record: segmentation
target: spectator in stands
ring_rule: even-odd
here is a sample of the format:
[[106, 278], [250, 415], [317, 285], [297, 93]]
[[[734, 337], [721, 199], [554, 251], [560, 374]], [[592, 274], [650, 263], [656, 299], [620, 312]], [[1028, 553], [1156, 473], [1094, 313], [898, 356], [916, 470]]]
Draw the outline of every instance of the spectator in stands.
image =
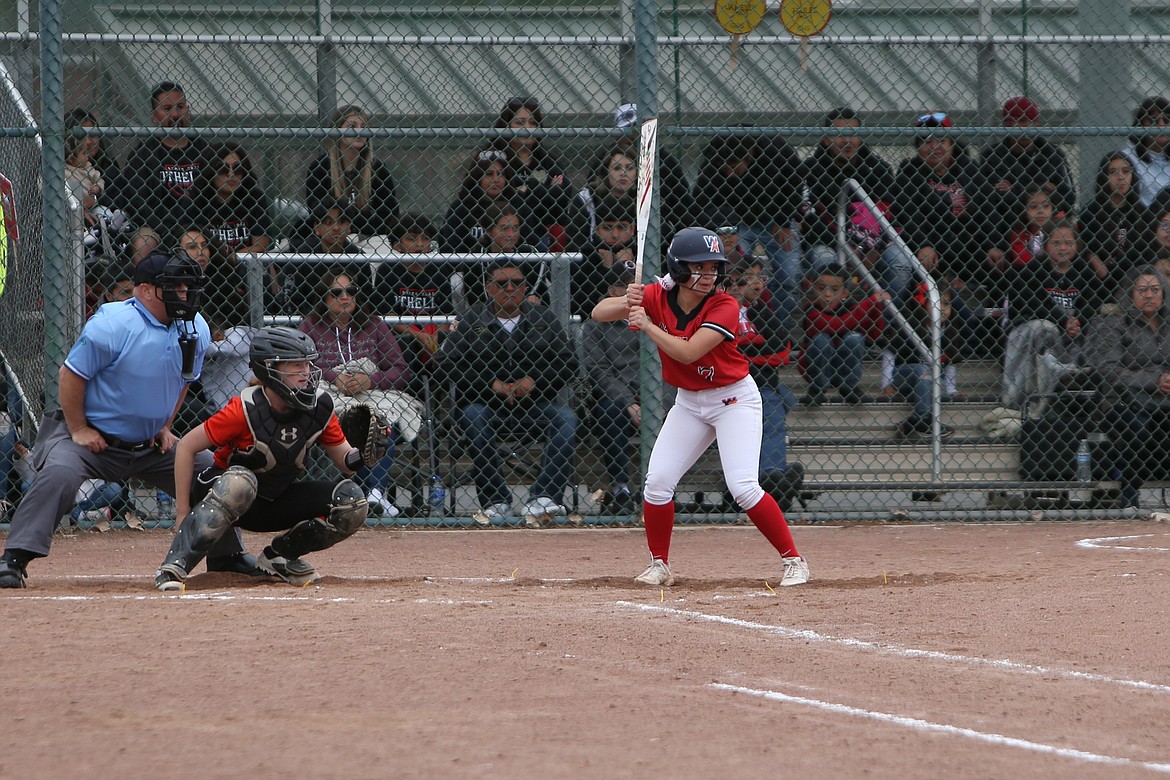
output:
[[[405, 214], [400, 226], [402, 233], [393, 248], [404, 257], [383, 260], [377, 271], [376, 302], [380, 309], [400, 316], [435, 317], [449, 316], [455, 313], [451, 277], [453, 266], [432, 261], [425, 256], [431, 252], [433, 229], [429, 220], [419, 214]], [[400, 336], [409, 336], [408, 340], [412, 345], [413, 365], [418, 368], [429, 363], [434, 353], [438, 351], [441, 339], [450, 329], [448, 324], [438, 322], [396, 323], [392, 329]]]
[[[604, 465], [609, 482], [602, 503], [606, 514], [623, 515], [632, 513], [637, 506], [630, 484], [631, 474], [629, 452], [630, 438], [640, 426], [641, 417], [639, 369], [639, 333], [630, 329], [626, 319], [603, 323], [587, 317], [583, 326], [584, 358], [587, 376], [594, 382], [594, 400], [593, 415], [597, 436], [602, 448]], [[620, 264], [606, 269], [603, 274], [607, 289], [596, 298], [625, 296], [627, 286], [633, 279], [633, 267]]]
[[[1133, 166], [1141, 206], [1149, 208], [1156, 198], [1170, 183], [1170, 132], [1154, 135], [1133, 135], [1120, 151], [1127, 157]], [[1135, 110], [1133, 126], [1143, 128], [1166, 128], [1170, 123], [1170, 100], [1164, 97], [1158, 96], [1145, 98]]]
[[1027, 189], [1019, 204], [1016, 219], [1007, 235], [988, 251], [988, 290], [994, 294], [997, 301], [1006, 291], [1006, 279], [1010, 269], [1017, 269], [1029, 264], [1042, 253], [1048, 230], [1057, 215], [1050, 193], [1044, 184]]
[[[204, 272], [206, 281], [201, 309], [211, 329], [211, 339], [205, 359], [204, 369], [199, 381], [193, 385], [188, 397], [202, 398], [207, 415], [221, 408], [246, 385], [251, 374], [248, 364], [249, 349], [254, 328], [250, 327], [249, 292], [243, 268], [238, 265], [234, 253], [230, 253], [196, 226], [189, 226], [179, 237], [179, 249], [200, 265]], [[195, 419], [198, 415], [186, 414], [188, 418]]]
[[[417, 415], [416, 401], [402, 392], [411, 378], [410, 370], [398, 342], [389, 326], [373, 313], [367, 301], [368, 289], [360, 286], [347, 273], [329, 270], [320, 279], [318, 303], [298, 328], [313, 339], [319, 355], [316, 361], [322, 372], [322, 384], [334, 398], [335, 410], [340, 413], [354, 403], [370, 403], [397, 427], [399, 433], [411, 439], [417, 434], [417, 421], [403, 415]], [[356, 472], [355, 479], [367, 494], [372, 514], [393, 516], [397, 514], [389, 488], [389, 475], [393, 460], [393, 445], [384, 458], [372, 468], [364, 466]]]
[[[251, 296], [247, 285], [246, 270], [235, 254], [230, 252], [214, 238], [195, 225], [190, 225], [179, 235], [178, 248], [198, 263], [204, 272], [206, 280], [204, 290], [202, 311], [213, 328], [217, 325], [221, 328], [247, 323], [250, 319], [249, 301]], [[214, 407], [220, 408], [222, 403]]]
[[760, 456], [760, 484], [778, 503], [782, 511], [787, 512], [799, 496], [804, 476], [803, 464], [787, 462], [786, 414], [797, 405], [797, 400], [789, 388], [780, 381], [779, 367], [788, 364], [790, 359], [789, 334], [776, 312], [764, 303], [761, 297], [766, 289], [767, 275], [763, 259], [748, 257], [728, 265], [727, 289], [740, 305], [739, 329], [735, 343], [750, 363], [750, 372], [760, 391], [763, 405], [763, 426]]
[[[519, 198], [518, 207], [523, 214], [530, 215], [535, 239], [532, 243], [544, 252], [577, 251], [576, 243], [585, 231], [586, 213], [578, 200], [568, 178], [558, 160], [547, 151], [538, 136], [517, 136], [510, 138], [500, 138], [494, 147], [506, 154], [505, 177]], [[539, 130], [543, 127], [544, 114], [535, 97], [512, 97], [502, 109], [495, 126], [517, 130]]]
[[132, 265], [137, 265], [156, 252], [163, 242], [163, 238], [159, 233], [149, 226], [139, 226], [132, 235], [126, 250]]
[[739, 238], [747, 253], [769, 259], [769, 287], [786, 328], [790, 327], [803, 280], [800, 237], [796, 225], [804, 195], [801, 161], [794, 148], [783, 139], [776, 137], [758, 137], [741, 134], [718, 135], [706, 147], [693, 195], [695, 207], [702, 224], [715, 224], [719, 213], [735, 213], [741, 220]]
[[[690, 188], [682, 165], [660, 135], [657, 147], [659, 187], [661, 215], [660, 235], [664, 246], [668, 245], [675, 232], [685, 227], [695, 224], [695, 211]], [[633, 103], [623, 103], [614, 112], [614, 127], [625, 132], [617, 139], [618, 147], [626, 150], [636, 164], [639, 153], [639, 135], [638, 106]]]
[[[506, 201], [500, 200], [486, 207], [481, 217], [482, 240], [476, 251], [483, 254], [500, 255], [532, 254], [539, 251], [535, 246], [523, 242], [522, 218], [514, 205]], [[530, 302], [537, 304], [545, 303], [548, 294], [550, 268], [547, 262], [524, 264], [526, 275], [530, 280], [528, 298]], [[485, 266], [482, 262], [464, 265], [465, 290], [468, 300], [475, 302], [484, 301]]]
[[[323, 203], [345, 202], [351, 209], [353, 230], [361, 236], [394, 235], [399, 215], [399, 206], [395, 183], [387, 166], [374, 156], [372, 139], [367, 137], [345, 136], [326, 140], [326, 151], [311, 164], [306, 175], [306, 203], [314, 214]], [[359, 130], [369, 127], [369, 114], [359, 106], [350, 105], [338, 109], [334, 114], [332, 127], [344, 130]]]
[[233, 255], [237, 253], [263, 253], [272, 246], [269, 204], [261, 189], [249, 158], [244, 150], [237, 144], [231, 142], [211, 148], [208, 153], [208, 162], [200, 172], [199, 188], [196, 194], [197, 220], [207, 234]]
[[1100, 282], [1079, 245], [1075, 224], [1069, 220], [1053, 221], [1045, 243], [1043, 259], [1013, 270], [1008, 281], [1008, 312], [1010, 323], [1004, 360], [1002, 405], [1011, 409], [1020, 409], [1027, 396], [1035, 392], [1050, 392], [1053, 388], [1040, 386], [1036, 365], [1039, 357], [1051, 350], [1061, 363], [1076, 363], [1083, 346], [1082, 335], [1084, 326], [1100, 307]]
[[1123, 507], [1138, 507], [1141, 483], [1160, 472], [1164, 476], [1166, 457], [1165, 444], [1170, 434], [1170, 311], [1167, 307], [1168, 287], [1166, 277], [1153, 267], [1144, 265], [1135, 269], [1122, 285], [1117, 297], [1118, 311], [1103, 314], [1093, 321], [1086, 336], [1086, 361], [1096, 371], [1103, 383], [1107, 399], [1113, 406], [1109, 418], [1115, 426], [1121, 489], [1120, 502]]
[[[289, 253], [301, 255], [334, 255], [359, 256], [363, 254], [361, 248], [349, 240], [354, 209], [344, 200], [322, 200], [312, 218], [312, 232], [289, 246]], [[323, 268], [341, 268], [354, 281], [366, 296], [372, 294], [372, 277], [368, 261], [339, 261], [325, 264], [309, 262], [293, 262], [285, 265], [282, 276], [281, 293], [288, 301], [286, 307], [298, 312], [317, 306], [320, 300], [318, 293], [320, 275]]]
[[920, 129], [915, 139], [917, 154], [903, 162], [896, 175], [893, 212], [902, 237], [919, 259], [930, 258], [941, 272], [955, 278], [959, 285], [986, 283], [985, 262], [987, 221], [979, 201], [979, 193], [983, 190], [977, 164], [971, 156], [965, 143], [954, 137], [930, 132], [932, 128], [951, 128], [955, 125], [946, 113], [935, 112], [917, 116], [913, 126]]
[[[461, 254], [479, 251], [483, 244], [485, 233], [482, 223], [486, 210], [498, 202], [518, 204], [519, 200], [509, 184], [505, 171], [507, 159], [505, 152], [494, 149], [486, 149], [478, 152], [469, 164], [456, 198], [448, 208], [439, 240], [441, 250], [447, 253]], [[523, 243], [533, 243], [531, 226], [522, 214]]]
[[1141, 206], [1132, 162], [1121, 152], [1115, 152], [1103, 158], [1099, 166], [1093, 200], [1087, 204], [1080, 217], [1079, 233], [1094, 269], [1103, 284], [1102, 295], [1105, 300], [1112, 300], [1118, 287], [1126, 277], [1136, 262], [1157, 250], [1155, 230], [1158, 219], [1153, 210]]
[[[912, 404], [912, 410], [906, 419], [897, 425], [895, 432], [896, 438], [912, 438], [932, 435], [933, 405], [931, 363], [914, 342], [896, 322], [888, 322], [883, 340], [894, 356], [894, 367], [891, 386], [907, 401]], [[940, 323], [941, 331], [940, 354], [943, 370], [952, 365], [955, 358], [960, 352], [961, 329], [953, 316], [954, 290], [942, 286], [939, 290], [940, 300]], [[907, 323], [922, 341], [922, 345], [929, 350], [932, 340], [928, 301], [913, 299], [903, 309]], [[945, 439], [953, 435], [953, 428], [940, 423], [940, 436]]]
[[1149, 216], [1152, 223], [1149, 234], [1150, 238], [1144, 243], [1145, 249], [1144, 255], [1149, 258], [1151, 262], [1158, 264], [1170, 264], [1170, 202], [1166, 203], [1154, 203], [1157, 208], [1151, 211]]
[[[100, 126], [95, 115], [87, 109], [78, 107], [65, 114], [64, 127], [66, 134], [65, 144], [67, 165], [76, 164], [93, 170], [93, 175], [103, 180], [103, 190], [119, 178], [120, 172], [115, 163], [106, 157], [101, 137], [95, 136], [86, 136], [79, 138], [72, 135], [72, 131], [78, 128], [99, 128]], [[69, 162], [72, 157], [74, 163]], [[106, 205], [110, 205], [107, 198]]]
[[177, 232], [195, 219], [195, 198], [201, 171], [208, 162], [208, 144], [201, 138], [180, 134], [191, 126], [189, 105], [183, 88], [175, 82], [165, 81], [153, 88], [151, 99], [151, 121], [157, 127], [174, 132], [162, 137], [153, 137], [143, 140], [129, 155], [113, 199], [124, 207], [137, 225], [150, 227], [161, 236], [161, 246], [173, 247]]
[[65, 175], [67, 184], [78, 202], [87, 213], [96, 207], [106, 188], [106, 183], [102, 172], [91, 155], [98, 150], [96, 137], [77, 137], [72, 134], [73, 130], [83, 127], [92, 128], [98, 126], [90, 113], [82, 109], [76, 109], [65, 116]]
[[577, 359], [568, 333], [549, 309], [525, 301], [527, 286], [522, 269], [511, 259], [502, 259], [491, 266], [487, 285], [489, 300], [472, 306], [460, 320], [438, 354], [438, 368], [453, 384], [460, 428], [467, 439], [475, 469], [478, 499], [483, 511], [476, 516], [483, 523], [511, 515], [511, 494], [501, 471], [501, 459], [496, 447], [500, 433], [519, 429], [540, 432], [547, 437], [539, 474], [530, 489], [524, 515], [538, 516], [563, 514], [564, 491], [572, 478], [577, 419], [572, 409], [559, 403], [558, 396], [577, 375]]
[[823, 268], [813, 282], [813, 295], [806, 309], [804, 319], [804, 336], [799, 367], [810, 389], [800, 402], [814, 408], [825, 404], [829, 387], [836, 387], [847, 404], [859, 404], [865, 399], [860, 386], [862, 375], [862, 363], [868, 344], [875, 343], [881, 336], [885, 325], [882, 310], [889, 294], [881, 293], [866, 296], [859, 301], [851, 301], [847, 285], [850, 275], [841, 265], [830, 265]]
[[[837, 201], [845, 182], [850, 179], [857, 181], [885, 217], [889, 218], [893, 199], [894, 175], [892, 168], [857, 135], [824, 136], [814, 154], [805, 161], [803, 176], [808, 188], [811, 210], [804, 220], [804, 238], [809, 247], [808, 269], [815, 275], [824, 266], [837, 263]], [[864, 253], [877, 251], [872, 269], [883, 288], [899, 303], [905, 299], [913, 274], [912, 261], [901, 248], [883, 237], [877, 221], [862, 202], [851, 194], [848, 213], [851, 244]], [[843, 107], [829, 110], [822, 123], [829, 128], [861, 127], [860, 119], [852, 108]]]
[[636, 246], [635, 204], [632, 198], [608, 195], [598, 199], [595, 204], [596, 229], [580, 261], [573, 264], [571, 272], [572, 313], [588, 321], [593, 307], [604, 295], [605, 289], [611, 280], [610, 269], [615, 267], [632, 269], [636, 258]]
[[[1061, 149], [1046, 138], [1030, 135], [1011, 135], [983, 149], [980, 161], [980, 178], [986, 188], [979, 196], [984, 200], [992, 235], [998, 237], [1006, 236], [1018, 219], [1018, 205], [1027, 191], [1043, 187], [1049, 194], [1055, 212], [1071, 213], [1076, 205], [1076, 192], [1066, 157]], [[1029, 97], [1018, 96], [1008, 99], [1003, 106], [1003, 126], [1011, 128], [1028, 128], [1041, 126], [1040, 107]], [[1009, 248], [1000, 242], [995, 248], [1006, 252]]]
[[125, 263], [120, 263], [111, 267], [106, 274], [106, 282], [103, 286], [104, 290], [102, 303], [119, 302], [129, 300], [134, 294], [133, 267]]
[[[632, 150], [627, 147], [612, 147], [604, 152], [592, 167], [589, 182], [577, 195], [589, 217], [586, 234], [579, 239], [578, 244], [583, 250], [595, 239], [597, 228], [596, 208], [598, 199], [608, 196], [634, 199], [638, 180], [637, 161], [637, 150]], [[594, 300], [596, 296], [591, 296], [590, 301]]]

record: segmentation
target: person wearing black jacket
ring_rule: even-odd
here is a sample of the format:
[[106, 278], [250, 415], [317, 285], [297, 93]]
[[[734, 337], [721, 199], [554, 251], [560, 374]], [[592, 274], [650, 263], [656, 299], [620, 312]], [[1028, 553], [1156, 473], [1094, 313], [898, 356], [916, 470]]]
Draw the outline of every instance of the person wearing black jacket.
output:
[[[809, 270], [814, 274], [824, 267], [838, 262], [836, 252], [837, 230], [837, 199], [846, 181], [850, 179], [856, 180], [883, 214], [889, 214], [894, 192], [894, 173], [892, 167], [857, 136], [824, 136], [814, 154], [804, 162], [804, 180], [808, 188], [810, 210], [804, 221], [804, 240], [809, 249]], [[913, 264], [901, 248], [882, 240], [881, 236], [867, 234], [862, 241], [853, 241], [854, 245], [864, 250], [875, 249], [878, 253], [874, 270], [882, 287], [898, 303], [906, 297], [913, 272]], [[861, 123], [855, 111], [847, 106], [830, 110], [824, 118], [824, 126], [834, 128], [860, 127]], [[850, 210], [855, 213], [865, 208], [855, 194], [850, 195]]]
[[903, 239], [920, 260], [927, 256], [937, 260], [937, 269], [968, 284], [983, 282], [986, 276], [984, 256], [987, 221], [980, 195], [983, 188], [977, 165], [965, 144], [952, 136], [930, 133], [929, 128], [950, 128], [955, 125], [945, 113], [936, 112], [917, 117], [913, 125], [921, 130], [915, 139], [917, 154], [903, 162], [897, 173], [894, 192], [894, 217]]
[[1095, 271], [1103, 283], [1103, 297], [1110, 298], [1136, 262], [1147, 259], [1151, 250], [1156, 251], [1155, 232], [1156, 215], [1141, 205], [1133, 164], [1123, 152], [1114, 152], [1102, 159], [1097, 172], [1096, 187], [1092, 201], [1086, 205], [1080, 216], [1079, 235]]
[[1003, 406], [1019, 410], [1028, 393], [1033, 390], [1044, 392], [1051, 389], [1039, 386], [1036, 377], [1036, 358], [1047, 351], [1059, 348], [1065, 358], [1062, 362], [1073, 362], [1082, 342], [1082, 328], [1101, 308], [1100, 281], [1079, 249], [1075, 224], [1068, 220], [1053, 221], [1044, 246], [1044, 256], [1014, 271], [1008, 282], [1008, 313], [1011, 323], [1004, 358], [1003, 387]]
[[803, 273], [800, 240], [796, 226], [804, 198], [801, 160], [793, 147], [782, 138], [727, 133], [714, 138], [705, 149], [700, 172], [693, 191], [693, 199], [700, 224], [724, 227], [715, 223], [718, 214], [736, 214], [740, 220], [739, 240], [746, 252], [767, 257], [770, 263], [769, 286], [786, 327], [790, 326], [799, 295]]
[[564, 514], [563, 495], [573, 476], [573, 460], [578, 420], [572, 409], [558, 402], [558, 396], [577, 375], [577, 358], [569, 334], [549, 309], [526, 301], [527, 285], [521, 268], [508, 258], [491, 265], [487, 278], [488, 301], [474, 305], [457, 320], [437, 356], [436, 369], [450, 384], [461, 428], [467, 440], [475, 470], [478, 499], [482, 509], [475, 518], [484, 525], [511, 514], [511, 494], [501, 471], [501, 459], [496, 445], [500, 431], [528, 430], [544, 433], [546, 440], [539, 473], [530, 489], [523, 515], [535, 517]]
[[[1018, 206], [1026, 192], [1033, 188], [1043, 187], [1049, 194], [1056, 212], [1072, 213], [1076, 205], [1076, 192], [1065, 154], [1060, 148], [1045, 138], [1021, 135], [1006, 137], [982, 150], [980, 162], [980, 177], [986, 187], [982, 194], [991, 223], [990, 235], [1001, 242], [996, 248], [1006, 251], [1008, 247], [1002, 243], [1018, 218]], [[1033, 100], [1019, 96], [1008, 99], [1003, 106], [1003, 123], [1005, 127], [1034, 127], [1040, 124], [1039, 108]]]
[[[396, 234], [399, 215], [399, 205], [395, 184], [388, 166], [374, 155], [372, 139], [363, 137], [341, 137], [327, 141], [326, 150], [310, 166], [306, 175], [306, 201], [311, 212], [316, 212], [321, 204], [343, 201], [349, 205], [352, 213], [352, 230], [362, 236]], [[332, 125], [335, 129], [356, 130], [367, 127], [370, 121], [368, 113], [359, 106], [345, 106], [335, 112]]]

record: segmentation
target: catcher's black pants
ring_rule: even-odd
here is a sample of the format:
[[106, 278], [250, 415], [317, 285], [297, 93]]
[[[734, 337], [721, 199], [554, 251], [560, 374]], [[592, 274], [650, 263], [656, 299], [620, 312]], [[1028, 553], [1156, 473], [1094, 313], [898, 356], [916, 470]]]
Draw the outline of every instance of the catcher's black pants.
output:
[[[329, 518], [334, 482], [318, 480], [306, 480], [292, 483], [277, 498], [267, 499], [258, 496], [250, 507], [233, 526], [254, 532], [274, 532], [288, 530], [298, 523], [316, 517]], [[191, 491], [191, 504], [196, 504], [206, 496], [215, 480], [222, 474], [224, 470], [212, 467], [199, 472], [193, 481]]]

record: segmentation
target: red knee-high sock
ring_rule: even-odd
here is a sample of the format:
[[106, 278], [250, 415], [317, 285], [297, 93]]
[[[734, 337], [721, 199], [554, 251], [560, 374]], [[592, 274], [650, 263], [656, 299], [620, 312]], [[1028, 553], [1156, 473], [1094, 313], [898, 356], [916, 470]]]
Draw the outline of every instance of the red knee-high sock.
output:
[[675, 516], [675, 505], [673, 499], [669, 503], [662, 505], [654, 505], [644, 502], [644, 523], [648, 546], [652, 557], [660, 559], [664, 562], [668, 562], [669, 549]]
[[[783, 557], [791, 557], [799, 555], [782, 511], [773, 497], [766, 492], [763, 498], [754, 506], [746, 512], [749, 518], [774, 547], [778, 550]], [[649, 533], [649, 523], [646, 529]]]

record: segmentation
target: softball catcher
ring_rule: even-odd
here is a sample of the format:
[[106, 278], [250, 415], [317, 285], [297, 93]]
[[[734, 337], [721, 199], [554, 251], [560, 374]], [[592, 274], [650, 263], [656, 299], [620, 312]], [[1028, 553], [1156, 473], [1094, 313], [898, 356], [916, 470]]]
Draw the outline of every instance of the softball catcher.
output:
[[[352, 446], [333, 410], [332, 397], [317, 388], [320, 371], [313, 363], [317, 356], [314, 342], [304, 333], [285, 327], [265, 327], [254, 336], [250, 350], [250, 365], [259, 383], [247, 388], [207, 421], [179, 440], [175, 465], [177, 518], [182, 522], [167, 555], [156, 574], [156, 588], [165, 591], [181, 590], [188, 574], [226, 530], [235, 527], [257, 532], [279, 532], [256, 560], [259, 569], [293, 584], [305, 584], [320, 579], [313, 566], [302, 558], [309, 553], [330, 547], [356, 532], [364, 523], [369, 509], [364, 494], [350, 478], [336, 482], [301, 480], [310, 448], [318, 443], [345, 474], [385, 453], [385, 430], [359, 414], [354, 433], [364, 449]], [[192, 476], [195, 453], [214, 447], [214, 465]]]
[[610, 297], [597, 304], [591, 315], [597, 321], [613, 321], [626, 318], [659, 348], [664, 380], [677, 388], [676, 402], [667, 416], [651, 453], [644, 485], [644, 518], [651, 563], [636, 581], [661, 587], [674, 583], [667, 561], [675, 514], [673, 495], [680, 479], [712, 442], [717, 440], [725, 481], [734, 499], [781, 555], [784, 569], [781, 586], [801, 585], [809, 580], [808, 564], [798, 552], [780, 506], [758, 484], [758, 468], [762, 429], [761, 393], [749, 373], [749, 363], [736, 347], [740, 308], [734, 298], [717, 287], [725, 272], [726, 261], [720, 237], [712, 231], [693, 226], [677, 232], [667, 252], [668, 277], [650, 285], [630, 284], [624, 297]]

